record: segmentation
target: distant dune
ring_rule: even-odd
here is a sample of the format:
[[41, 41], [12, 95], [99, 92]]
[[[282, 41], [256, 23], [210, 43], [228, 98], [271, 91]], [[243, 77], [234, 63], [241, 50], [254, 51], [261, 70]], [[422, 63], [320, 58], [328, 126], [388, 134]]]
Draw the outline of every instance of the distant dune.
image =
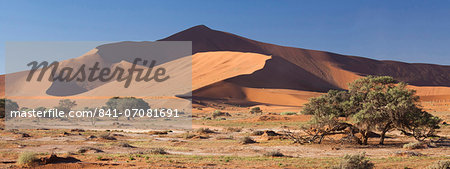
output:
[[[241, 104], [257, 104], [299, 106], [307, 102], [310, 97], [317, 96], [331, 89], [343, 90], [347, 88], [348, 83], [363, 76], [370, 75], [387, 75], [410, 84], [410, 88], [417, 90], [417, 94], [427, 100], [450, 100], [450, 66], [414, 63], [416, 64], [391, 61], [381, 61], [360, 57], [343, 55], [327, 52], [297, 48], [280, 46], [256, 41], [228, 33], [214, 30], [202, 25], [191, 28], [160, 40], [163, 41], [193, 41], [193, 55], [169, 60], [162, 58], [163, 62], [159, 65], [167, 68], [177, 81], [191, 81], [183, 78], [192, 77], [192, 87], [183, 88], [183, 84], [174, 83], [174, 86], [167, 86], [160, 84], [137, 83], [132, 87], [117, 92], [123, 95], [139, 96], [148, 94], [157, 95], [163, 87], [167, 91], [173, 89], [172, 96], [192, 92], [194, 100], [218, 100], [222, 102]], [[80, 57], [60, 62], [64, 65], [78, 66], [83, 63], [92, 63], [96, 61], [103, 61], [106, 67], [114, 68], [115, 66], [130, 67], [132, 60], [120, 59], [121, 55], [135, 55], [153, 49], [145, 42], [121, 42], [99, 46]], [[68, 96], [108, 96], [109, 92], [118, 86], [124, 84], [114, 81], [96, 83], [76, 83], [73, 88], [64, 94]], [[53, 96], [52, 91], [59, 89], [57, 83], [41, 83], [43, 84], [14, 85], [13, 91], [26, 95], [41, 94], [46, 91], [47, 96]], [[5, 77], [1, 74], [0, 79], [1, 88], [0, 93], [4, 97]], [[18, 79], [23, 77], [26, 72], [16, 73]], [[192, 62], [192, 68], [188, 65]], [[38, 87], [40, 92], [35, 91]]]
[[5, 75], [0, 75], [0, 97], [5, 96]]
[[[297, 48], [280, 46], [256, 41], [228, 33], [219, 31], [213, 30], [203, 25], [199, 25], [165, 38], [161, 41], [193, 41], [193, 53], [209, 51], [231, 51], [250, 52], [270, 55], [275, 62], [288, 62], [291, 64], [296, 65], [301, 69], [318, 79], [322, 79], [321, 84], [313, 83], [319, 86], [323, 92], [331, 88], [345, 88], [347, 82], [352, 81], [355, 77], [351, 74], [345, 74], [338, 76], [333, 76], [334, 67], [362, 76], [369, 75], [389, 75], [399, 80], [407, 82], [412, 85], [421, 86], [445, 86], [450, 87], [450, 66], [445, 66], [419, 63], [415, 64], [391, 61], [381, 61], [360, 57], [343, 55], [327, 52]], [[305, 81], [305, 86], [309, 85], [310, 81]]]

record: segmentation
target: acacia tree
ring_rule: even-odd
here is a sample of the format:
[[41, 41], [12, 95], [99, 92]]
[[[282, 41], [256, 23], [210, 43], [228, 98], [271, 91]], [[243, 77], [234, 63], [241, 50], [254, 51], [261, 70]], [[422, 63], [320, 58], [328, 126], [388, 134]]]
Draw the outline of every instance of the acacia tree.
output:
[[[122, 97], [124, 98], [118, 97], [114, 97], [110, 99], [109, 99], [106, 104], [106, 107], [110, 109], [115, 109], [123, 115], [125, 115], [125, 110], [139, 109], [146, 110], [150, 108], [149, 104], [142, 99], [141, 98], [129, 97]], [[130, 117], [127, 117], [128, 121]]]
[[67, 113], [71, 111], [73, 107], [77, 106], [76, 101], [72, 101], [69, 99], [62, 99], [64, 100], [59, 100], [59, 105], [55, 107], [57, 109], [63, 111]]
[[417, 103], [418, 99], [415, 95], [415, 91], [407, 89], [405, 83], [397, 83], [392, 77], [386, 76], [369, 76], [354, 81], [350, 83], [348, 91], [331, 91], [324, 95], [311, 99], [305, 106], [302, 113], [314, 115], [311, 120], [312, 124], [319, 128], [326, 126], [329, 128], [340, 126], [345, 123], [339, 117], [344, 117], [351, 120], [352, 123], [346, 123], [353, 131], [358, 131], [361, 135], [362, 144], [367, 144], [370, 132], [380, 131], [380, 139], [379, 144], [384, 144], [385, 134], [389, 131], [395, 129], [407, 130], [413, 133], [414, 137], [419, 140], [427, 137], [433, 135], [441, 120], [422, 110]]
[[349, 85], [350, 99], [352, 103], [349, 109], [352, 115], [352, 117], [358, 127], [363, 138], [363, 144], [367, 144], [368, 137], [368, 133], [375, 130], [380, 131], [380, 137], [379, 144], [384, 144], [385, 134], [392, 129], [406, 129], [412, 131], [416, 139], [422, 138], [425, 136], [434, 134], [435, 130], [438, 126], [440, 119], [422, 110], [418, 103], [419, 97], [415, 95], [415, 91], [406, 88], [407, 84], [402, 82], [398, 83], [391, 77], [387, 76], [381, 76], [377, 77], [373, 76], [369, 76], [357, 80]]

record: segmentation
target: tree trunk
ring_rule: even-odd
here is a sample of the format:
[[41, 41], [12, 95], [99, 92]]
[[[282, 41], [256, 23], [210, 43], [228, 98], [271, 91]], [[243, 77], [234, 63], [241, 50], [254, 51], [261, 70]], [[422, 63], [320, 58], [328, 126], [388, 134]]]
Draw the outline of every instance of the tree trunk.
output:
[[381, 134], [380, 140], [379, 143], [380, 145], [384, 145], [385, 134], [386, 132], [384, 129]]
[[385, 135], [386, 133], [390, 128], [391, 123], [390, 123], [386, 124], [386, 125], [383, 129], [381, 133], [379, 144], [382, 145], [384, 144]]
[[368, 131], [363, 131], [361, 132], [362, 136], [362, 143], [363, 145], [367, 145], [368, 143]]
[[363, 136], [363, 145], [367, 145], [368, 143], [368, 137], [367, 136]]

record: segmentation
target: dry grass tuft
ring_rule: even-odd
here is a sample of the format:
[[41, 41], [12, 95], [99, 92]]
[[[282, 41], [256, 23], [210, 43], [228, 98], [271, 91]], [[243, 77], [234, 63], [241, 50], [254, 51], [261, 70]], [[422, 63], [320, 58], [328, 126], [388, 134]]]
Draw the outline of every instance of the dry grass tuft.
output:
[[334, 169], [372, 169], [374, 168], [374, 164], [367, 159], [366, 160], [365, 153], [361, 153], [363, 154], [348, 155], [348, 154], [344, 156], [344, 159], [339, 163], [341, 164], [331, 167]]
[[38, 158], [37, 158], [35, 153], [31, 152], [24, 152], [20, 154], [17, 160], [17, 164], [26, 166], [30, 166], [38, 162]]

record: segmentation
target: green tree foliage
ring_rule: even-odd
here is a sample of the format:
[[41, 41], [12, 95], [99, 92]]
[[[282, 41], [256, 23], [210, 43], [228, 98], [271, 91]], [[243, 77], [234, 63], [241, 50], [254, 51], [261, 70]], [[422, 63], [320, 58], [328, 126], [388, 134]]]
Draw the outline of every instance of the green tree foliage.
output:
[[253, 114], [258, 114], [258, 113], [262, 114], [262, 109], [261, 111], [260, 107], [253, 107], [252, 109], [251, 107], [250, 113]]
[[41, 111], [42, 112], [46, 110], [46, 108], [44, 107], [39, 107], [35, 108], [35, 111]]
[[443, 120], [421, 109], [417, 108], [415, 110], [414, 109], [410, 115], [409, 113], [407, 117], [404, 121], [405, 125], [402, 126], [403, 131], [406, 130], [412, 132], [412, 134], [415, 138], [417, 140], [422, 141], [427, 138], [433, 136], [435, 136], [436, 130], [440, 128], [439, 123]]
[[[311, 131], [313, 136], [309, 139], [312, 141], [318, 138], [320, 143], [322, 141], [323, 137], [334, 132], [350, 126], [346, 121], [346, 117], [347, 115], [345, 110], [348, 105], [349, 94], [345, 91], [330, 90], [329, 92], [321, 96], [310, 99], [308, 104], [306, 104], [302, 111], [303, 114], [313, 115], [310, 124], [310, 128], [314, 131]], [[354, 134], [350, 133], [352, 135]]]
[[63, 111], [67, 113], [71, 111], [74, 106], [75, 108], [76, 104], [77, 106], [76, 101], [72, 101], [69, 99], [64, 99], [59, 101], [59, 105], [54, 108], [59, 110], [57, 111]]
[[354, 124], [359, 130], [362, 136], [362, 140], [363, 144], [367, 144], [370, 132], [371, 132], [381, 125], [390, 125], [386, 112], [382, 109], [386, 108], [386, 97], [387, 91], [395, 86], [396, 81], [392, 77], [384, 76], [377, 77], [371, 76], [370, 76], [356, 80], [349, 85], [350, 102], [347, 108], [348, 113], [353, 120]]
[[124, 114], [126, 109], [132, 110], [133, 109], [141, 109], [146, 110], [150, 108], [149, 104], [142, 99], [133, 97], [122, 97], [124, 98], [118, 97], [113, 97], [106, 102], [106, 107], [109, 109], [115, 109], [123, 114]]

